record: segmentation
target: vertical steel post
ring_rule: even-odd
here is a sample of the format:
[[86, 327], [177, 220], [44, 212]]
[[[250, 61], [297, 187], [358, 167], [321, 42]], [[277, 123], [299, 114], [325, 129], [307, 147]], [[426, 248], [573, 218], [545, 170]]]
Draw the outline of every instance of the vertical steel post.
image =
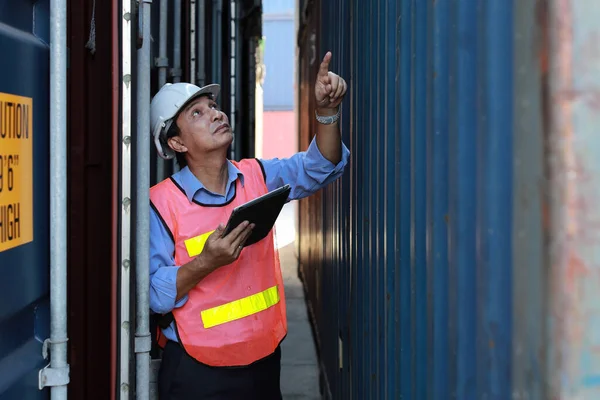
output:
[[182, 7], [181, 0], [174, 0], [174, 6], [173, 11], [174, 15], [173, 34], [173, 65], [172, 72], [173, 82], [176, 83], [180, 82], [182, 73], [181, 66], [181, 12], [182, 14], [181, 7]]
[[212, 52], [212, 59], [211, 82], [223, 84], [221, 80], [222, 76], [222, 52], [223, 40], [222, 36], [223, 6], [222, 0], [213, 0], [212, 9], [213, 13], [212, 28], [213, 35], [212, 36], [212, 42], [213, 46], [211, 46]]
[[136, 254], [135, 262], [136, 268], [136, 318], [135, 341], [136, 365], [136, 399], [145, 400], [149, 398], [149, 375], [151, 340], [149, 329], [149, 211], [150, 159], [150, 74], [151, 62], [150, 58], [151, 4], [152, 0], [141, 0], [139, 10], [142, 24], [141, 31], [142, 45], [138, 52], [137, 77], [137, 119], [136, 152]]
[[[181, 81], [182, 72], [181, 65], [181, 5], [182, 7], [181, 0], [174, 0], [174, 17], [173, 32], [174, 36], [173, 47], [173, 65], [172, 72], [173, 82], [177, 83]], [[179, 168], [176, 159], [173, 159], [172, 163], [173, 171], [175, 172], [179, 170]]]
[[196, 84], [201, 87], [206, 84], [205, 57], [205, 28], [206, 16], [205, 18], [206, 9], [205, 0], [197, 0], [196, 7], [196, 24], [195, 28], [196, 34]]
[[[158, 87], [161, 88], [167, 81], [168, 63], [167, 50], [168, 28], [168, 12], [169, 0], [160, 0], [159, 19], [159, 54], [155, 61], [155, 64], [158, 69]], [[165, 161], [157, 153], [156, 158], [156, 179], [158, 183], [165, 178]]]
[[240, 15], [240, 11], [236, 4], [236, 0], [231, 0], [230, 5], [230, 28], [231, 26], [230, 43], [231, 48], [230, 51], [230, 108], [229, 113], [230, 123], [234, 136], [233, 142], [231, 147], [229, 157], [235, 160], [236, 150], [239, 140], [236, 129], [237, 129], [236, 123], [237, 117], [236, 97], [239, 96], [236, 83], [238, 79], [239, 70], [237, 67], [237, 60], [238, 54], [237, 49], [237, 45], [240, 40], [238, 33], [239, 31], [239, 24], [238, 15]]
[[40, 371], [40, 389], [46, 386], [51, 386], [51, 400], [66, 400], [69, 370], [67, 362], [67, 197], [67, 83], [66, 79], [67, 63], [67, 7], [66, 0], [52, 0], [50, 7], [50, 171], [50, 319], [50, 339], [44, 343], [44, 350], [49, 342], [50, 348], [50, 366]]
[[168, 12], [169, 0], [160, 0], [159, 21], [159, 56], [156, 60], [156, 65], [158, 69], [158, 78], [159, 88], [165, 84], [167, 79], [168, 63], [167, 50], [168, 28]]
[[131, 83], [132, 73], [132, 28], [135, 23], [131, 18], [132, 6], [130, 2], [126, 1], [121, 4], [122, 9], [121, 18], [121, 41], [122, 51], [121, 66], [122, 70], [121, 95], [121, 121], [122, 141], [121, 164], [121, 208], [120, 221], [121, 249], [119, 290], [120, 294], [119, 313], [119, 364], [118, 387], [119, 398], [124, 400], [129, 398], [131, 387], [130, 375], [131, 353], [131, 248], [131, 231], [132, 217], [131, 213], [132, 179], [132, 103], [135, 99]]

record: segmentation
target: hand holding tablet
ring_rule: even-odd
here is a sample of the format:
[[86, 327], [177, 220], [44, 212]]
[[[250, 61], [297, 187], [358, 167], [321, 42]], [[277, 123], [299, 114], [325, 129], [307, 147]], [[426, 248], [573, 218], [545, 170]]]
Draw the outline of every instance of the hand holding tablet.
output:
[[273, 227], [280, 213], [288, 198], [291, 188], [289, 183], [279, 188], [259, 197], [237, 207], [233, 211], [231, 215], [224, 231], [223, 236], [227, 235], [241, 223], [247, 221], [254, 226], [251, 234], [243, 245], [245, 247], [253, 244], [261, 240], [266, 237]]

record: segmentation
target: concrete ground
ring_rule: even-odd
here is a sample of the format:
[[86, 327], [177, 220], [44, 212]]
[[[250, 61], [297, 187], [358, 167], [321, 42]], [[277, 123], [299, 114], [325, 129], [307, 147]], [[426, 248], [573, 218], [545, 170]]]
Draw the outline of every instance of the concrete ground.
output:
[[286, 204], [279, 217], [276, 227], [287, 302], [288, 334], [282, 345], [282, 356], [281, 387], [284, 400], [313, 400], [320, 399], [319, 388], [319, 376], [318, 365], [315, 348], [305, 302], [302, 284], [298, 277], [297, 268], [297, 259], [294, 240], [295, 236], [295, 203]]

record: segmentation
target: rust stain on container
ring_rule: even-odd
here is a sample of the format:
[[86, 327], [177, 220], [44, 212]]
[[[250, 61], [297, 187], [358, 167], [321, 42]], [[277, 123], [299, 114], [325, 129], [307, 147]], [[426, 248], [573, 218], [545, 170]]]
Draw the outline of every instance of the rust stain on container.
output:
[[543, 75], [547, 73], [549, 69], [549, 59], [548, 34], [548, 2], [545, 0], [538, 0], [536, 6], [537, 15], [537, 19], [539, 26], [539, 32], [542, 34], [541, 39], [539, 42], [538, 55], [540, 70]]
[[566, 285], [568, 291], [574, 294], [577, 292], [577, 284], [580, 280], [585, 279], [585, 275], [587, 275], [589, 271], [585, 264], [583, 259], [576, 254], [573, 249], [571, 249], [568, 260], [566, 274]]

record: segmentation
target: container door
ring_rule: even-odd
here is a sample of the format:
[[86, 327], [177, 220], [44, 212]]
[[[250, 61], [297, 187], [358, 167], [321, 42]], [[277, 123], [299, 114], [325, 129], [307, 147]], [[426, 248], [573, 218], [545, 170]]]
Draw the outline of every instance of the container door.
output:
[[42, 343], [49, 335], [49, 145], [49, 1], [13, 0], [0, 0], [0, 142], [0, 400], [48, 399], [49, 390], [38, 390], [38, 373], [47, 363], [42, 356]]

